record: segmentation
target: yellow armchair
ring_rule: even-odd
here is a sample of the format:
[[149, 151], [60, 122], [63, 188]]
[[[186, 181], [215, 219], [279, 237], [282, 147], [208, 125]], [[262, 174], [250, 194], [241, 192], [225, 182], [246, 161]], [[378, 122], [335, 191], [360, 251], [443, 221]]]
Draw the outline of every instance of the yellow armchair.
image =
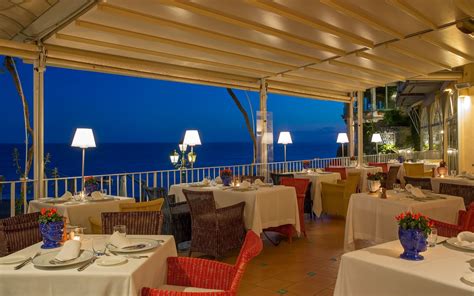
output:
[[424, 168], [424, 164], [422, 163], [405, 163], [403, 164], [405, 172], [405, 175], [411, 177], [432, 177], [432, 171], [425, 171]]
[[89, 217], [89, 220], [88, 218], [91, 228], [92, 235], [93, 234], [102, 234], [102, 226], [101, 219], [99, 218], [93, 217]]
[[360, 173], [349, 173], [346, 182], [337, 184], [331, 183], [321, 182], [322, 192], [321, 191], [322, 199], [322, 204], [323, 212], [330, 215], [341, 216], [345, 217], [346, 215], [350, 197], [354, 193], [356, 193], [357, 189], [360, 179]]
[[132, 203], [121, 203], [119, 204], [120, 212], [131, 212], [152, 211], [161, 211], [162, 206], [164, 202], [164, 198], [159, 198], [154, 200], [146, 202]]

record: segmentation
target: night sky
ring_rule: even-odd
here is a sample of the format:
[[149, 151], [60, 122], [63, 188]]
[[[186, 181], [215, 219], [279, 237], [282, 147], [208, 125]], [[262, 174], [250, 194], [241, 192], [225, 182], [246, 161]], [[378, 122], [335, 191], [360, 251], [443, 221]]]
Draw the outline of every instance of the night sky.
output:
[[[45, 143], [70, 143], [76, 127], [89, 127], [94, 129], [97, 143], [130, 142], [178, 142], [186, 129], [198, 129], [203, 142], [250, 142], [243, 117], [224, 88], [163, 81], [58, 68], [48, 67], [45, 76]], [[275, 142], [279, 131], [288, 130], [292, 133], [294, 142], [308, 142], [335, 141], [337, 133], [345, 129], [341, 116], [343, 109], [343, 103], [321, 101], [273, 94], [269, 94], [268, 110], [273, 112]], [[3, 67], [3, 57], [0, 56], [1, 65], [0, 82], [0, 143], [22, 143], [24, 138], [22, 107], [10, 75]], [[17, 64], [27, 98], [30, 103], [30, 112], [33, 113], [32, 99], [32, 66], [17, 60]], [[259, 108], [258, 92], [248, 92], [254, 111]], [[245, 109], [250, 110], [244, 91], [235, 90]]]

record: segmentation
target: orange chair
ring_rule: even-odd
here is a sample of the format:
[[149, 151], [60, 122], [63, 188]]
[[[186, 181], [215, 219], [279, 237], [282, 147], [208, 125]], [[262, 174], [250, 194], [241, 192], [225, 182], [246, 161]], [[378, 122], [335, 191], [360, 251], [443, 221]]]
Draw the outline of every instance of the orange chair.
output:
[[369, 162], [368, 165], [370, 166], [377, 167], [381, 167], [383, 172], [384, 173], [388, 173], [388, 163], [376, 162]]
[[341, 179], [342, 180], [346, 180], [347, 178], [347, 169], [346, 167], [336, 166], [329, 166], [325, 168], [325, 171], [329, 172], [340, 173]]
[[465, 231], [474, 231], [474, 201], [468, 206], [467, 211], [460, 210], [458, 214], [458, 220], [457, 224], [451, 224], [431, 219], [430, 220], [434, 222], [434, 226], [438, 229], [438, 235], [446, 237], [453, 237], [457, 236], [460, 232]]
[[[257, 256], [263, 248], [263, 244], [259, 236], [252, 231], [248, 231], [243, 245], [235, 265], [220, 262], [197, 258], [183, 257], [169, 257], [167, 260], [168, 265], [167, 280], [167, 284], [157, 288], [142, 288], [141, 293], [142, 296], [211, 296], [219, 295], [226, 296], [235, 296], [246, 267], [251, 259]], [[158, 266], [157, 268], [163, 268]]]

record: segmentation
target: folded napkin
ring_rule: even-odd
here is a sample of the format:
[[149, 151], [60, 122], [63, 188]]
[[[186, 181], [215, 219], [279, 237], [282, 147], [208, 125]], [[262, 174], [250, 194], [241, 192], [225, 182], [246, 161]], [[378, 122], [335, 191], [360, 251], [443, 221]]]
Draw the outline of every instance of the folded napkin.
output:
[[325, 171], [323, 170], [318, 168], [318, 169], [315, 170], [316, 173], [322, 173]]
[[76, 258], [80, 255], [81, 242], [76, 240], [69, 240], [64, 243], [64, 244], [60, 251], [55, 257], [55, 259], [62, 261], [71, 260]]
[[240, 188], [241, 188], [245, 189], [250, 187], [251, 185], [248, 181], [244, 181], [240, 184]]
[[95, 191], [91, 193], [91, 199], [95, 200], [99, 199], [103, 199], [104, 197], [104, 196], [101, 192], [97, 191]]
[[136, 244], [134, 243], [133, 243], [128, 239], [127, 239], [125, 235], [120, 233], [117, 231], [115, 231], [111, 236], [109, 240], [109, 243], [114, 246], [118, 248], [122, 248], [132, 246]]
[[209, 179], [205, 178], [202, 180], [202, 184], [205, 185], [209, 185], [211, 181]]
[[422, 190], [418, 188], [411, 185], [412, 184], [407, 184], [404, 188], [414, 196], [418, 198], [423, 198], [427, 196], [422, 192]]
[[474, 232], [467, 231], [463, 231], [458, 234], [457, 239], [460, 246], [466, 247], [474, 249]]
[[67, 201], [72, 199], [73, 197], [72, 193], [68, 191], [67, 191], [59, 198], [58, 199], [58, 200], [62, 200]]
[[256, 179], [254, 182], [255, 185], [259, 186], [264, 185], [264, 182], [260, 179]]
[[215, 179], [216, 184], [222, 184], [222, 180], [220, 176], [217, 176]]

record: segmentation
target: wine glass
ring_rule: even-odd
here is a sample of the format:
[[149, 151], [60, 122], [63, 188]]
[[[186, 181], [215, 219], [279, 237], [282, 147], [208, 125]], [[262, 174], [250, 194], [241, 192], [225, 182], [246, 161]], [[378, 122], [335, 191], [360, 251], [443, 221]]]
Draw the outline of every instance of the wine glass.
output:
[[394, 183], [393, 186], [393, 190], [397, 193], [399, 193], [401, 189], [401, 184], [397, 183]]
[[434, 247], [436, 244], [437, 243], [438, 231], [436, 228], [432, 227], [431, 229], [431, 233], [429, 234], [427, 238], [427, 242], [429, 247]]
[[267, 185], [272, 186], [274, 185], [273, 179], [271, 178], [267, 178], [266, 181]]
[[457, 171], [455, 170], [451, 170], [451, 172], [450, 172], [452, 177], [456, 177], [457, 173]]

